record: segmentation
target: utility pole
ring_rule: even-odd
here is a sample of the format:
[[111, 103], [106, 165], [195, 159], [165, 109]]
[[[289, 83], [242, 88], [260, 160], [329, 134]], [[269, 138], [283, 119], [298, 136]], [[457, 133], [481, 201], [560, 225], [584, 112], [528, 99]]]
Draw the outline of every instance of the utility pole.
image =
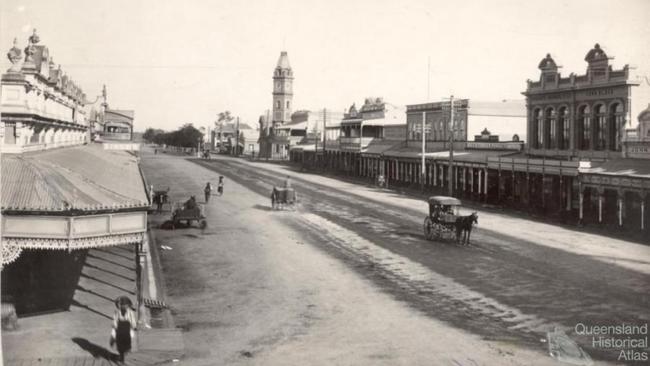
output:
[[426, 164], [425, 162], [426, 144], [425, 130], [426, 118], [426, 111], [422, 111], [422, 127], [421, 131], [422, 139], [422, 148], [421, 169], [420, 180], [421, 192], [424, 192], [424, 184]]
[[453, 155], [454, 129], [454, 99], [453, 94], [450, 98], [450, 109], [449, 132], [449, 144], [450, 142], [449, 151], [449, 178], [448, 183], [449, 187], [448, 188], [449, 196], [453, 196], [454, 178], [453, 169], [454, 159]]

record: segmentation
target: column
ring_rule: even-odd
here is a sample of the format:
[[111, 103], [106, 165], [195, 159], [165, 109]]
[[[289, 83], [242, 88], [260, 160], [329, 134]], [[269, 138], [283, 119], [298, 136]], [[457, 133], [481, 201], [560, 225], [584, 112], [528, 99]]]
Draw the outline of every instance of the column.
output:
[[478, 190], [479, 198], [482, 193], [482, 169], [479, 169], [478, 172]]
[[542, 207], [545, 209], [546, 207], [546, 196], [545, 181], [545, 175], [546, 174], [542, 173], [541, 188]]
[[510, 172], [511, 177], [512, 175], [512, 184], [510, 187], [510, 195], [512, 198], [512, 203], [515, 203], [515, 171], [514, 166]]
[[645, 192], [642, 192], [641, 197], [641, 203], [640, 207], [641, 213], [641, 230], [643, 230], [646, 228], [644, 227], [645, 221], [644, 213], [645, 203], [645, 196], [646, 198]]
[[488, 172], [487, 168], [485, 169], [484, 170], [484, 194], [487, 200], [488, 189], [489, 179]]
[[467, 173], [467, 169], [468, 168], [464, 167], [462, 169], [462, 189], [464, 193], [466, 190]]
[[623, 200], [624, 196], [624, 193], [618, 190], [617, 195], [618, 217], [618, 223], [619, 227], [623, 225], [623, 216], [624, 204]]
[[584, 197], [584, 190], [581, 186], [581, 183], [579, 183], [579, 220], [581, 223], [583, 219], [583, 215]]
[[473, 196], [474, 190], [474, 171], [473, 167], [470, 167], [470, 192]]
[[501, 171], [500, 167], [498, 170], [497, 191], [497, 199], [499, 203], [501, 200], [501, 193], [502, 181], [501, 177], [502, 177]]
[[598, 222], [601, 223], [602, 221], [602, 198], [603, 194], [600, 192], [600, 188], [598, 191]]
[[569, 211], [571, 210], [572, 198], [572, 179], [567, 178], [568, 182], [566, 185], [567, 186], [567, 190], [566, 194], [567, 198], [566, 205], [566, 210]]
[[560, 206], [560, 211], [562, 211], [562, 207], [564, 203], [564, 195], [566, 192], [563, 188], [562, 186], [563, 182], [563, 177], [561, 173], [560, 172], [559, 179], [559, 202], [560, 200], [559, 208]]
[[433, 166], [433, 185], [435, 188], [438, 184], [437, 179], [438, 173], [437, 175], [438, 166], [434, 161]]

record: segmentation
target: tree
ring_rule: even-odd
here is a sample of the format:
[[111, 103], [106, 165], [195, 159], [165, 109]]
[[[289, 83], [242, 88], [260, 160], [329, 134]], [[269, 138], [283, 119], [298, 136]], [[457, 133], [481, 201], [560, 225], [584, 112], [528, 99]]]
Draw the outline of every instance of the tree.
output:
[[143, 139], [144, 140], [150, 143], [155, 142], [156, 136], [166, 133], [162, 130], [161, 129], [147, 128], [144, 133], [142, 137]]

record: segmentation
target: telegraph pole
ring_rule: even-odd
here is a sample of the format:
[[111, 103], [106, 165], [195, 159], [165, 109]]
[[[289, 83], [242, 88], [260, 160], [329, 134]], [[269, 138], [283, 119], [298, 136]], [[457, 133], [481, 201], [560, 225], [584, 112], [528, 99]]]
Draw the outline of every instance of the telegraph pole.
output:
[[449, 178], [448, 183], [449, 187], [448, 188], [449, 196], [453, 196], [454, 180], [453, 168], [454, 160], [453, 154], [454, 130], [454, 99], [453, 94], [450, 98], [450, 109], [449, 132], [449, 144], [450, 142], [449, 151]]

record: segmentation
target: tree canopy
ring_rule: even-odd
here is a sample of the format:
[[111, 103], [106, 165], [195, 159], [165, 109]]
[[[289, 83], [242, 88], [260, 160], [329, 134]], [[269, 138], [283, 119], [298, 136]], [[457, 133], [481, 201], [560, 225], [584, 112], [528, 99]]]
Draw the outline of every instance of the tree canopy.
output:
[[196, 147], [198, 142], [202, 140], [203, 134], [190, 123], [184, 125], [175, 131], [169, 132], [164, 132], [166, 131], [151, 128], [147, 128], [143, 136], [146, 141], [154, 142], [156, 144], [181, 147]]

